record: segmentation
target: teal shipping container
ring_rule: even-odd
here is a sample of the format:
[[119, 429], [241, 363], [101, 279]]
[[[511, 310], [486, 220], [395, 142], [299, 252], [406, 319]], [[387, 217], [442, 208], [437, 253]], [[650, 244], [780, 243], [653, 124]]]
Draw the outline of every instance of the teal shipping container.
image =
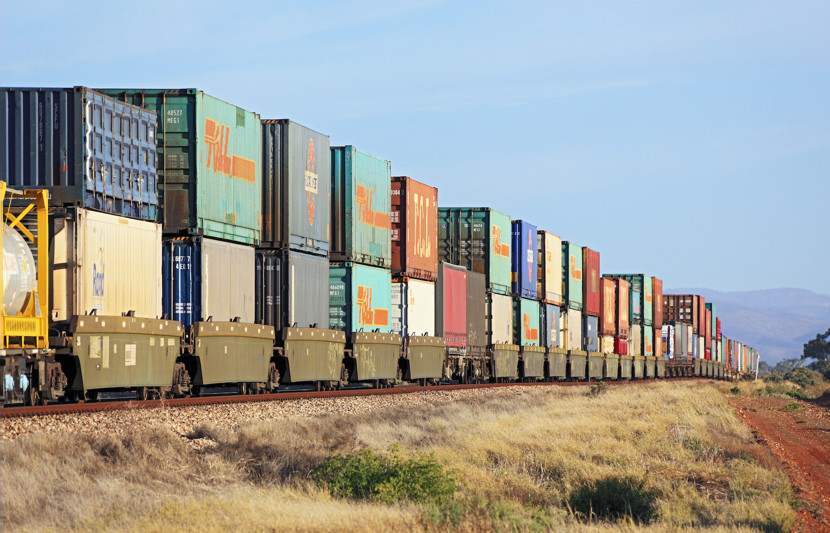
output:
[[262, 170], [261, 126], [258, 115], [208, 95], [196, 89], [104, 89], [100, 91], [122, 101], [154, 111], [158, 116], [157, 144], [158, 158], [158, 179], [162, 228], [168, 234], [195, 234], [247, 244], [257, 245], [261, 242]]
[[710, 331], [707, 333], [713, 341], [713, 345], [717, 338], [717, 330], [716, 323], [717, 325], [716, 309], [716, 305], [710, 302], [705, 304], [705, 308], [711, 311], [711, 318]]
[[[623, 279], [629, 282], [631, 287], [631, 298], [632, 314], [631, 319], [632, 323], [638, 323], [645, 325], [652, 326], [654, 314], [653, 289], [653, 277], [642, 274], [603, 274], [603, 278], [618, 278]], [[639, 299], [639, 310], [641, 313], [641, 318], [634, 313], [635, 305], [635, 292]]]
[[583, 308], [583, 250], [580, 246], [568, 241], [562, 241], [562, 263], [563, 297], [568, 308], [581, 311]]
[[352, 146], [331, 147], [331, 220], [332, 226], [331, 259], [337, 261], [348, 261], [391, 269], [391, 228], [390, 224], [391, 202], [391, 162], [363, 153]]
[[540, 346], [540, 305], [538, 301], [525, 298], [513, 298], [514, 343], [523, 346]]
[[490, 208], [438, 208], [438, 247], [439, 261], [460, 265], [471, 271], [486, 274], [487, 292], [505, 295], [511, 295], [511, 220], [509, 216]]
[[363, 331], [370, 332], [391, 333], [390, 313], [391, 309], [391, 272], [386, 269], [350, 263], [332, 263], [329, 270], [330, 303], [329, 308], [329, 329], [350, 333]]

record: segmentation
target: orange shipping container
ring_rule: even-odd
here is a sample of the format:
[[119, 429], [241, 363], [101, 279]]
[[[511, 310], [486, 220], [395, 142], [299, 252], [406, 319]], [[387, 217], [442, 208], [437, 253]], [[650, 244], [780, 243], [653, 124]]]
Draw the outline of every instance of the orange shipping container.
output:
[[655, 331], [661, 331], [663, 323], [663, 283], [661, 279], [654, 277], [652, 279], [653, 305], [653, 322], [652, 324]]
[[407, 177], [393, 177], [391, 191], [391, 232], [392, 272], [396, 275], [432, 281], [436, 280], [438, 268], [438, 224], [437, 189], [424, 184]]
[[601, 278], [601, 305], [600, 328], [600, 334], [606, 336], [615, 335], [616, 331], [616, 303], [617, 297], [616, 288], [616, 284], [613, 279]]
[[616, 283], [617, 305], [616, 311], [617, 323], [617, 337], [624, 339], [628, 338], [630, 325], [629, 316], [630, 310], [629, 306], [630, 294], [630, 284], [625, 280], [616, 278]]

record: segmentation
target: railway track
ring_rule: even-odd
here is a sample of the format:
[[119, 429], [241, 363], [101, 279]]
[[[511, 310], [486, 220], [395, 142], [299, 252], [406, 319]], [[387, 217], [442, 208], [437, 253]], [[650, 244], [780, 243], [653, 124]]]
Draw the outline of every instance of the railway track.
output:
[[[110, 411], [125, 409], [177, 408], [193, 406], [293, 400], [403, 394], [430, 391], [443, 391], [511, 387], [570, 386], [588, 386], [589, 381], [562, 381], [550, 382], [538, 381], [536, 382], [520, 382], [436, 385], [429, 386], [413, 385], [400, 385], [390, 388], [381, 389], [367, 388], [352, 388], [330, 391], [298, 391], [250, 395], [220, 395], [154, 400], [118, 400], [71, 403], [58, 403], [41, 406], [13, 406], [0, 408], [0, 418], [30, 417], [72, 413], [84, 413]], [[606, 385], [615, 386], [663, 381], [652, 378], [639, 380], [603, 381]], [[698, 377], [687, 377], [683, 378], [672, 378], [672, 381], [707, 380], [712, 378]], [[593, 379], [590, 384], [596, 384]]]

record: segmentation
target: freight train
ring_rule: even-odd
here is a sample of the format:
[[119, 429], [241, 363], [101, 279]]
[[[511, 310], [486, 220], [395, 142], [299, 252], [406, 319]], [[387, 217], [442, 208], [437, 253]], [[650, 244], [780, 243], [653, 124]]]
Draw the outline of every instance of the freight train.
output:
[[4, 305], [0, 314], [4, 403], [94, 400], [104, 391], [134, 391], [139, 398], [197, 395], [214, 386], [235, 387], [239, 393], [272, 393], [284, 384], [307, 383], [320, 390], [361, 382], [381, 389], [402, 381], [422, 383], [539, 380], [636, 379], [680, 376], [741, 377], [757, 366], [758, 352], [722, 335], [715, 306], [696, 295], [662, 295], [662, 280], [643, 274], [600, 274], [600, 253], [488, 207], [439, 207], [437, 189], [408, 177], [393, 177], [390, 162], [350, 146], [330, 146], [329, 137], [289, 120], [270, 120], [194, 89], [0, 89], [0, 177], [2, 181]]

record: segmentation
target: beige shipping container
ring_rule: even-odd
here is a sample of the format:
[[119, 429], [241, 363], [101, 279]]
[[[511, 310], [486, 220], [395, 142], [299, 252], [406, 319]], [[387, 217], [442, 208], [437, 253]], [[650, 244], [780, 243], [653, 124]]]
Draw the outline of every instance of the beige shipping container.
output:
[[537, 248], [537, 298], [542, 301], [559, 306], [562, 305], [563, 284], [562, 267], [562, 243], [561, 238], [547, 231], [538, 231]]
[[600, 349], [601, 353], [608, 354], [614, 354], [614, 336], [605, 335], [600, 337]]
[[66, 321], [77, 315], [81, 315], [96, 311], [98, 315], [118, 316], [127, 311], [134, 311], [136, 317], [157, 318], [162, 315], [162, 228], [158, 223], [127, 218], [80, 208], [73, 208], [50, 213], [50, 258], [51, 280], [50, 303], [52, 321]]
[[490, 335], [489, 344], [512, 344], [514, 340], [513, 337], [513, 310], [512, 297], [491, 293], [488, 296], [488, 327]]
[[643, 355], [642, 348], [642, 339], [641, 330], [642, 326], [639, 324], [632, 324], [630, 327], [631, 334], [628, 340], [629, 345], [628, 348], [629, 352], [628, 355], [632, 355], [637, 356]]
[[580, 311], [571, 309], [563, 309], [561, 316], [561, 331], [560, 338], [563, 339], [563, 348], [566, 350], [582, 350], [582, 314]]

